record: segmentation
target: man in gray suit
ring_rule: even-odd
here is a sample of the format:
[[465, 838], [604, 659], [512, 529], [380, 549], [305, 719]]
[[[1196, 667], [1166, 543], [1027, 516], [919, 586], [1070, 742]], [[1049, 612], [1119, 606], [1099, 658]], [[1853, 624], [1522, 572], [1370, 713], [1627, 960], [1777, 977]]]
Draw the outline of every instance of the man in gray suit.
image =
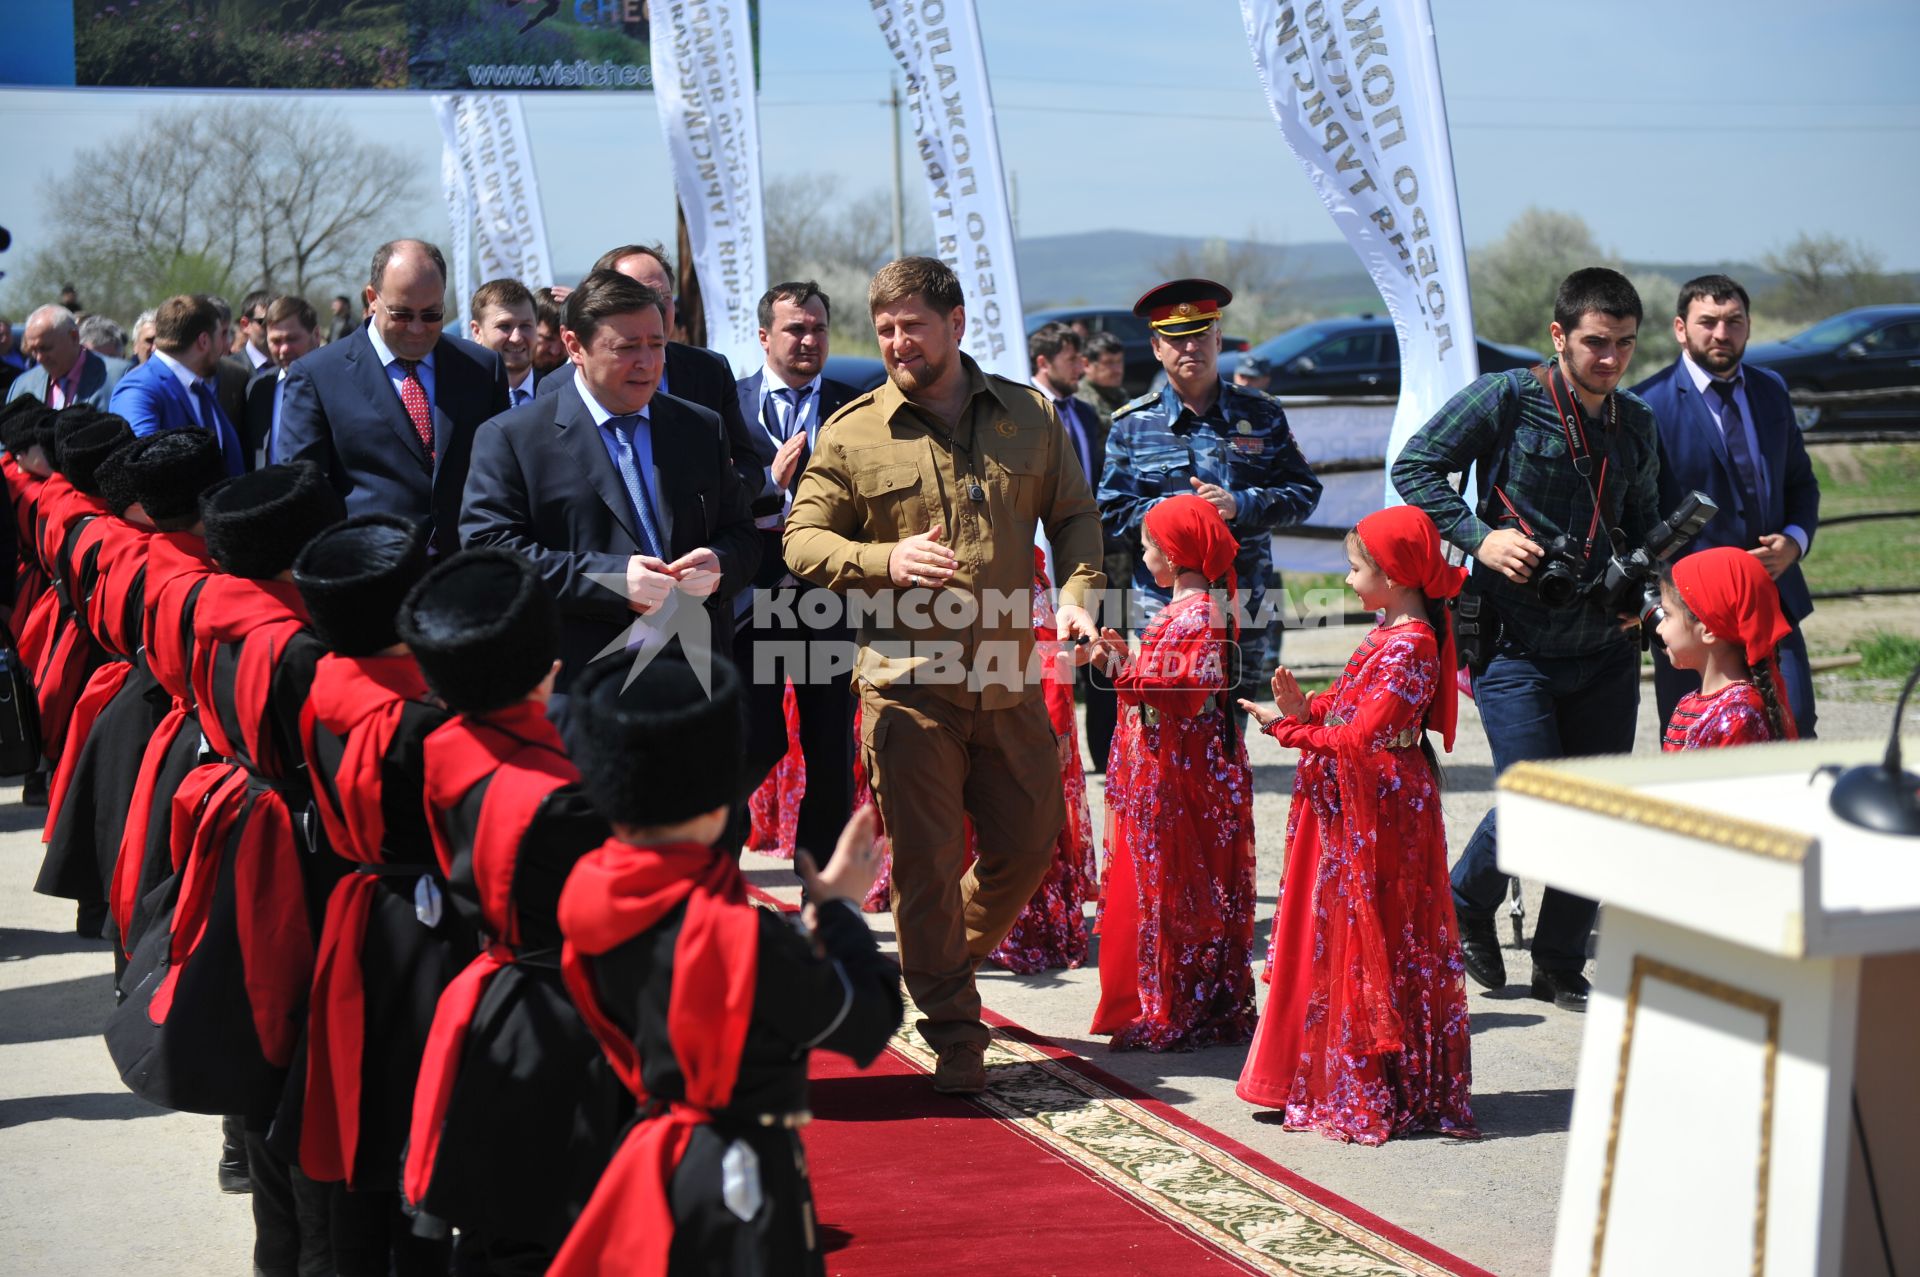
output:
[[30, 394], [58, 410], [76, 402], [87, 402], [105, 412], [115, 384], [133, 366], [126, 360], [100, 355], [80, 345], [76, 315], [62, 305], [45, 305], [28, 315], [22, 350], [36, 365], [16, 378], [6, 393], [8, 401]]

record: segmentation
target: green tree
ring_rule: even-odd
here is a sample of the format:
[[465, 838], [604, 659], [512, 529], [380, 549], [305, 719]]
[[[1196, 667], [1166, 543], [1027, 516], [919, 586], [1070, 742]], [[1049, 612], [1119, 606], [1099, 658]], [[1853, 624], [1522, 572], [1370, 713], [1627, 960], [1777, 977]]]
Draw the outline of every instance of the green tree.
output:
[[1575, 268], [1598, 265], [1620, 268], [1617, 260], [1599, 246], [1585, 220], [1576, 214], [1530, 207], [1518, 216], [1499, 240], [1468, 255], [1474, 325], [1479, 338], [1543, 349], [1547, 346], [1554, 297], [1560, 281]]

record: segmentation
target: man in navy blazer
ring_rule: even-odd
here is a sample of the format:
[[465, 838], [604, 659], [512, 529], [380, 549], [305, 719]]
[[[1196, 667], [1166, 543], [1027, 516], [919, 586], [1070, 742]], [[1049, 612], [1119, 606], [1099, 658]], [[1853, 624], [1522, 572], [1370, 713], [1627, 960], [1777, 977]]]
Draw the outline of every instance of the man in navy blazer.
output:
[[[576, 375], [563, 388], [484, 423], [476, 434], [459, 530], [465, 545], [509, 548], [530, 558], [556, 597], [563, 622], [558, 691], [564, 693], [590, 662], [603, 656], [618, 660], [651, 639], [686, 642], [688, 607], [703, 627], [698, 636], [719, 653], [730, 651], [733, 597], [751, 581], [761, 553], [745, 490], [732, 466], [717, 415], [657, 390], [666, 332], [660, 295], [612, 271], [591, 274], [568, 298], [564, 334]], [[553, 715], [564, 722], [563, 701]]]
[[19, 375], [6, 390], [7, 401], [30, 395], [58, 409], [83, 401], [105, 411], [117, 382], [134, 366], [127, 360], [103, 356], [80, 345], [77, 318], [64, 306], [50, 304], [36, 309], [27, 318], [21, 350], [35, 365]]
[[[1670, 512], [1689, 491], [1701, 490], [1715, 501], [1720, 511], [1689, 545], [1688, 553], [1716, 546], [1733, 546], [1753, 552], [1774, 576], [1792, 633], [1780, 646], [1781, 671], [1791, 708], [1802, 736], [1814, 735], [1815, 703], [1806, 647], [1800, 624], [1814, 608], [1799, 562], [1809, 550], [1818, 525], [1819, 491], [1783, 379], [1768, 369], [1742, 366], [1749, 330], [1749, 297], [1743, 286], [1725, 275], [1706, 275], [1687, 282], [1679, 294], [1674, 330], [1683, 352], [1675, 363], [1633, 389], [1652, 408], [1658, 424], [1660, 509]], [[1657, 644], [1654, 651], [1656, 700], [1663, 725], [1682, 696], [1699, 688], [1699, 674], [1674, 669]]]
[[[757, 788], [788, 750], [783, 689], [788, 675], [794, 679], [800, 746], [807, 763], [806, 785], [798, 813], [795, 842], [824, 867], [851, 812], [853, 759], [851, 663], [855, 635], [843, 619], [845, 600], [831, 590], [796, 580], [784, 561], [782, 538], [786, 511], [822, 428], [858, 391], [821, 375], [829, 350], [830, 300], [813, 281], [777, 283], [759, 300], [758, 317], [764, 366], [738, 383], [738, 405], [750, 439], [749, 459], [754, 469], [762, 560], [754, 586], [737, 599], [733, 658], [747, 684], [749, 727], [746, 781]], [[781, 656], [804, 651], [806, 661], [789, 665]]]
[[251, 468], [238, 427], [219, 404], [215, 378], [220, 355], [215, 343], [221, 326], [217, 309], [208, 297], [181, 294], [168, 299], [156, 310], [154, 355], [120, 379], [110, 399], [108, 410], [126, 419], [138, 437], [176, 429], [203, 429], [216, 436], [230, 476]]
[[279, 425], [268, 452], [276, 464], [307, 458], [317, 463], [344, 497], [350, 514], [387, 513], [412, 518], [429, 526], [433, 552], [445, 555], [458, 547], [461, 499], [477, 427], [508, 408], [507, 377], [498, 355], [444, 332], [446, 269], [440, 250], [419, 240], [399, 240], [377, 249], [365, 295], [372, 321], [341, 340], [328, 343], [291, 365], [284, 385]]

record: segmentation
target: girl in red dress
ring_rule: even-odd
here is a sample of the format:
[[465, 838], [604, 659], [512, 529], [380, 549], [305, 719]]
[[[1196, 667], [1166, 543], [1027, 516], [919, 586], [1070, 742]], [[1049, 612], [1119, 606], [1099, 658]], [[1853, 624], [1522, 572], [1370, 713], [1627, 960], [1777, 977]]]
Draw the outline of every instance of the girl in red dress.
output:
[[1662, 572], [1661, 595], [1664, 614], [1657, 631], [1675, 668], [1700, 672], [1701, 688], [1681, 698], [1664, 732], [1663, 750], [1672, 751], [1794, 739], [1799, 735], [1782, 688], [1777, 658], [1777, 644], [1792, 631], [1780, 607], [1778, 589], [1763, 565], [1752, 554], [1734, 547], [1716, 547], [1681, 559]]
[[[1219, 513], [1199, 496], [1181, 495], [1154, 504], [1144, 519], [1143, 560], [1159, 584], [1175, 591], [1130, 658], [1118, 633], [1104, 629], [1094, 654], [1112, 676], [1122, 710], [1107, 769], [1108, 867], [1099, 917], [1101, 998], [1090, 1031], [1111, 1034], [1114, 1049], [1177, 1050], [1244, 1041], [1255, 1023], [1252, 950], [1255, 897], [1251, 770], [1227, 700], [1228, 643], [1235, 637], [1232, 603], [1237, 592], [1231, 565], [1238, 546]], [[1215, 591], [1228, 595], [1223, 609]]]
[[1328, 691], [1307, 699], [1284, 666], [1272, 678], [1276, 710], [1240, 702], [1280, 744], [1300, 750], [1287, 833], [1287, 857], [1272, 946], [1271, 991], [1236, 1092], [1251, 1103], [1285, 1110], [1285, 1126], [1373, 1146], [1413, 1130], [1476, 1137], [1471, 1111], [1469, 1022], [1449, 886], [1444, 823], [1429, 727], [1451, 748], [1456, 724], [1455, 659], [1443, 601], [1457, 594], [1466, 573], [1447, 564], [1432, 520], [1418, 509], [1402, 505], [1367, 517], [1347, 539], [1348, 583], [1365, 607], [1385, 613]]

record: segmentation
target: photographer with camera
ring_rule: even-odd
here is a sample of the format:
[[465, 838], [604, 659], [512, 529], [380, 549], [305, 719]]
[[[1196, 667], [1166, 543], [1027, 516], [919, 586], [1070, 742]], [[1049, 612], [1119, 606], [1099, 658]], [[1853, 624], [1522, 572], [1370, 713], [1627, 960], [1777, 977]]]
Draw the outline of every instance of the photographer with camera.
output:
[[[1632, 748], [1639, 697], [1639, 601], [1646, 574], [1632, 563], [1665, 556], [1700, 516], [1675, 512], [1679, 528], [1660, 545], [1646, 544], [1659, 521], [1656, 423], [1644, 402], [1618, 388], [1633, 354], [1643, 307], [1629, 280], [1613, 270], [1591, 267], [1570, 274], [1559, 287], [1550, 331], [1557, 357], [1548, 365], [1482, 376], [1456, 395], [1410, 439], [1391, 469], [1401, 498], [1429, 514], [1445, 539], [1475, 559], [1455, 617], [1462, 664], [1474, 670], [1473, 690], [1498, 772], [1519, 761], [1624, 752]], [[1505, 985], [1505, 969], [1493, 922], [1509, 878], [1497, 867], [1494, 814], [1488, 811], [1450, 875], [1466, 971], [1487, 989]], [[1583, 970], [1596, 903], [1548, 887], [1533, 937], [1532, 994], [1569, 1011], [1585, 1011], [1589, 989]], [[1449, 476], [1477, 466], [1477, 505], [1453, 487]]]

